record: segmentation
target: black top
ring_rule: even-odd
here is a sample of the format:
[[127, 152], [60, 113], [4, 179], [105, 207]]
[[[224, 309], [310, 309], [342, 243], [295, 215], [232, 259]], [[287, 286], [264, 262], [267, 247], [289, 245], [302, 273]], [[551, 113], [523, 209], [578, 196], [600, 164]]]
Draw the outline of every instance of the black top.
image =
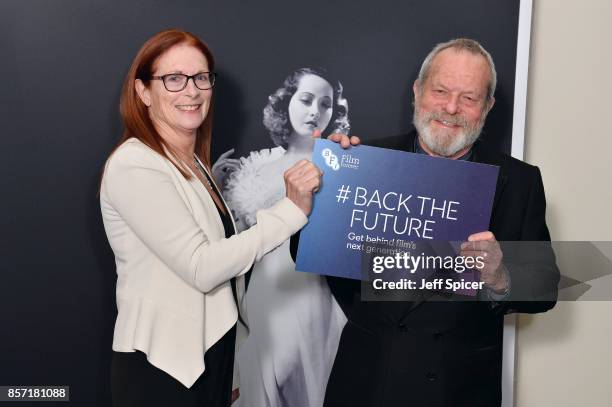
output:
[[[220, 200], [225, 210], [225, 214], [217, 205], [215, 205], [222, 222], [224, 228], [225, 238], [228, 238], [236, 234], [236, 230], [233, 223], [230, 215], [229, 208]], [[201, 171], [209, 182], [212, 188], [220, 199], [222, 195], [217, 188], [215, 184], [206, 171]], [[238, 309], [238, 302], [236, 284], [236, 279], [232, 278], [230, 281], [235, 302]], [[246, 326], [246, 324], [239, 312], [238, 314], [240, 322]]]
[[[229, 215], [229, 208], [221, 200], [225, 213], [216, 205], [217, 210], [222, 221], [225, 233], [225, 238], [228, 238], [237, 233], [230, 216]], [[219, 198], [223, 197], [220, 192], [211, 178], [205, 170], [201, 170], [201, 172], [207, 179], [210, 185]], [[199, 167], [199, 163], [196, 162], [197, 166]]]

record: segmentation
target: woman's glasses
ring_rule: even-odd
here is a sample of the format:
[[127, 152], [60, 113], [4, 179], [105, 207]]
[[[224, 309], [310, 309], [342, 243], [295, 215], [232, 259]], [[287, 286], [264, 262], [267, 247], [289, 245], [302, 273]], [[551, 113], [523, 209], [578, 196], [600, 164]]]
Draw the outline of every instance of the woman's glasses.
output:
[[189, 75], [174, 73], [158, 76], [151, 76], [151, 79], [162, 80], [165, 88], [170, 92], [178, 92], [186, 88], [189, 79], [192, 79], [196, 87], [201, 90], [206, 90], [211, 89], [214, 85], [216, 73], [212, 72], [202, 72], [189, 76]]

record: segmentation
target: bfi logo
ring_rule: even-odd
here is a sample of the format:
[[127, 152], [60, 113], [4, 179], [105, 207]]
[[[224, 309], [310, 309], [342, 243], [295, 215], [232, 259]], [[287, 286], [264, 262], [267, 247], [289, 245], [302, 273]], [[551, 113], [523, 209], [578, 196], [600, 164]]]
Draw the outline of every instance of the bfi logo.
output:
[[337, 155], [336, 155], [328, 148], [323, 149], [321, 153], [327, 166], [333, 169], [334, 171], [338, 171], [341, 167], [344, 168], [359, 169], [359, 158], [355, 157], [350, 154], [343, 154], [339, 160]]

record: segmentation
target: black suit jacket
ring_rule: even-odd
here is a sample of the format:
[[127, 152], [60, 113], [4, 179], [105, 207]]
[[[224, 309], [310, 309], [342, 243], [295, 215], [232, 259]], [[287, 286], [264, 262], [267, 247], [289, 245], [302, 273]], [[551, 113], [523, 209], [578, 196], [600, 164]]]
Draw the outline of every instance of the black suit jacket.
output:
[[[325, 406], [472, 406], [498, 406], [501, 402], [501, 375], [503, 315], [510, 312], [542, 312], [554, 307], [559, 274], [550, 245], [517, 247], [513, 243], [506, 247], [502, 244], [504, 256], [518, 259], [515, 264], [507, 264], [512, 285], [508, 301], [498, 303], [483, 301], [449, 302], [418, 301], [414, 302], [361, 302], [360, 282], [332, 277], [327, 278], [331, 291], [349, 320], [343, 331], [326, 392]], [[495, 165], [500, 168], [489, 228], [499, 241], [550, 241], [550, 236], [545, 221], [545, 198], [540, 172], [537, 168], [505, 155], [490, 151], [477, 143], [473, 148], [472, 161]], [[405, 135], [376, 140], [369, 145], [413, 152], [416, 132]], [[292, 253], [295, 259], [299, 234], [292, 238]]]

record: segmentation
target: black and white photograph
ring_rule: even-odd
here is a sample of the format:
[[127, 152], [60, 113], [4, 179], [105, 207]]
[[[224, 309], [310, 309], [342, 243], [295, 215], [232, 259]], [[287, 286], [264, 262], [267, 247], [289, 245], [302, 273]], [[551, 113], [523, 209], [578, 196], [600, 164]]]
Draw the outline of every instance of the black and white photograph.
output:
[[[241, 396], [237, 405], [250, 406], [303, 406], [322, 405], [326, 385], [346, 318], [332, 296], [323, 277], [297, 272], [289, 253], [289, 242], [287, 241], [254, 264], [245, 299], [251, 332], [236, 357], [242, 375]], [[315, 138], [335, 133], [350, 134], [349, 106], [340, 81], [332, 79], [323, 68], [297, 68], [282, 82], [282, 86], [268, 96], [268, 102], [262, 110], [262, 123], [276, 147], [252, 152], [246, 157], [234, 160], [228, 155], [232, 150], [222, 154], [213, 167], [217, 181], [224, 185], [222, 193], [232, 211], [239, 229], [245, 229], [255, 224], [257, 211], [271, 206], [285, 196], [283, 173], [298, 161], [310, 157]]]

